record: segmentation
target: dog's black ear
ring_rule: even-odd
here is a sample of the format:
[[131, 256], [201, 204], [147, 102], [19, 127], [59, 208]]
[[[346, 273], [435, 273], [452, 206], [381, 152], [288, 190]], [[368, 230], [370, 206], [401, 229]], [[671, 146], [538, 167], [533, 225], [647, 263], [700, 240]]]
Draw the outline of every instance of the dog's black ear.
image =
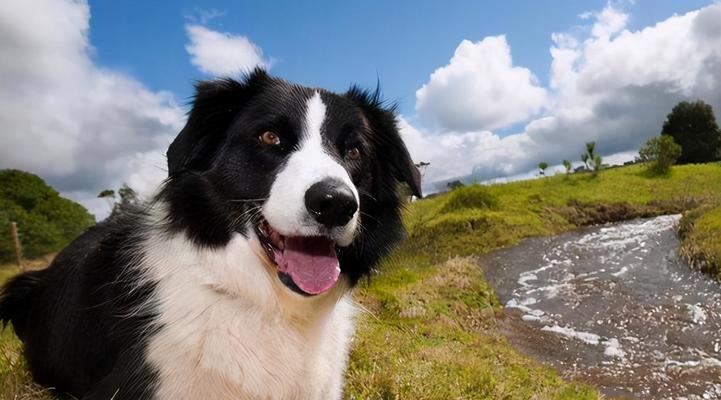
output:
[[398, 130], [395, 113], [395, 105], [385, 105], [381, 98], [379, 86], [373, 92], [356, 87], [352, 86], [345, 95], [361, 107], [373, 132], [373, 141], [380, 153], [379, 160], [388, 167], [390, 173], [398, 182], [405, 183], [409, 186], [413, 194], [418, 198], [422, 197], [420, 172], [413, 162], [403, 141]]
[[263, 69], [257, 68], [239, 81], [229, 78], [198, 82], [195, 86], [196, 90], [186, 124], [172, 143], [167, 151], [168, 173], [172, 176], [185, 169], [202, 170], [207, 168], [211, 157], [206, 157], [208, 153], [214, 151], [221, 142], [224, 134], [239, 112], [255, 94], [262, 90], [262, 88], [273, 80]]

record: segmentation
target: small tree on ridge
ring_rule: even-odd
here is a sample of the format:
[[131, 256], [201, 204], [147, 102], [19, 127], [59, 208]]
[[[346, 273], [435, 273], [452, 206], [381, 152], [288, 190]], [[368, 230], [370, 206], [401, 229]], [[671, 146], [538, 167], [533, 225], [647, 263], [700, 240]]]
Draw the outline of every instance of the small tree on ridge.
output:
[[545, 176], [545, 172], [548, 167], [549, 166], [547, 162], [541, 162], [538, 165], [539, 170], [540, 168], [540, 175]]
[[651, 162], [649, 169], [653, 172], [659, 174], [664, 174], [668, 172], [670, 168], [676, 161], [682, 153], [682, 148], [674, 140], [670, 135], [661, 135], [648, 140], [646, 143], [639, 151], [639, 161], [646, 162]]
[[563, 165], [566, 171], [566, 175], [570, 175], [571, 170], [572, 166], [571, 162], [567, 160], [563, 160]]

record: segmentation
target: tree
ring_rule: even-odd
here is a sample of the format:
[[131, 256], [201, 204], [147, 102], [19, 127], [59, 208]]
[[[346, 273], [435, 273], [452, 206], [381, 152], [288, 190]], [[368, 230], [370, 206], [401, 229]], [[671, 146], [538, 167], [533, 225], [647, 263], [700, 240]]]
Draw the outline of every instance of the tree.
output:
[[664, 123], [661, 134], [670, 136], [682, 147], [682, 152], [678, 160], [678, 164], [711, 162], [721, 157], [721, 134], [714, 115], [712, 107], [700, 100], [694, 102], [680, 102], [674, 107]]
[[648, 140], [646, 143], [639, 151], [639, 161], [644, 162], [651, 162], [650, 166], [650, 170], [658, 174], [665, 174], [681, 155], [682, 151], [682, 147], [674, 141], [673, 137], [669, 135], [661, 135]]
[[587, 169], [588, 171], [589, 167], [588, 163], [589, 161], [589, 157], [588, 153], [583, 153], [581, 156], [581, 160], [584, 164], [586, 170]]
[[548, 167], [549, 166], [547, 162], [541, 162], [538, 165], [539, 170], [540, 168], [540, 175], [545, 175], [545, 172]]
[[595, 161], [595, 142], [588, 142], [585, 144], [586, 148], [586, 152], [581, 155], [581, 161], [585, 163], [583, 164], [587, 167], [585, 168], [590, 170], [592, 166]]
[[590, 164], [594, 163], [596, 158], [595, 151], [595, 142], [588, 142], [584, 145], [586, 145], [586, 153], [588, 156], [587, 160], [589, 164]]
[[590, 159], [594, 159], [595, 157], [595, 153], [594, 155], [595, 149], [595, 142], [588, 142], [586, 144], [586, 148], [587, 154], [588, 154]]
[[567, 160], [563, 160], [563, 165], [566, 171], [566, 174], [569, 175], [570, 175], [571, 170], [572, 166], [571, 162]]
[[587, 170], [592, 170], [592, 169], [596, 172], [601, 169], [602, 163], [597, 167], [595, 166], [597, 159], [596, 161], [596, 157], [601, 157], [595, 154], [595, 142], [588, 142], [584, 145], [586, 146], [586, 151], [581, 156], [581, 160], [584, 164]]
[[124, 183], [118, 191], [120, 198], [120, 206], [124, 206], [132, 204], [136, 204], [139, 202], [138, 197], [135, 191], [126, 184]]
[[97, 197], [100, 198], [104, 198], [109, 200], [112, 207], [111, 215], [114, 215], [125, 210], [128, 206], [139, 203], [139, 199], [136, 192], [126, 184], [124, 182], [121, 187], [118, 189], [117, 194], [119, 197], [119, 202], [116, 198], [116, 192], [111, 189], [106, 189], [100, 192]]

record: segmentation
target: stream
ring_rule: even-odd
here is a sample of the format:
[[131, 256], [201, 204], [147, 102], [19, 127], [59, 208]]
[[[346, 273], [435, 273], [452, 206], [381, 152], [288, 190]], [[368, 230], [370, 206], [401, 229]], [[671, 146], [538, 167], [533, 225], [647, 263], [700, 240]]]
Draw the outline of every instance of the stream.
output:
[[555, 367], [564, 377], [592, 384], [608, 397], [638, 399], [721, 399], [721, 285], [691, 269], [675, 255], [679, 242], [674, 229], [680, 216], [672, 215], [583, 229], [553, 237], [527, 239], [517, 246], [483, 256], [480, 260], [486, 275], [510, 315], [504, 331], [510, 342], [521, 351]]

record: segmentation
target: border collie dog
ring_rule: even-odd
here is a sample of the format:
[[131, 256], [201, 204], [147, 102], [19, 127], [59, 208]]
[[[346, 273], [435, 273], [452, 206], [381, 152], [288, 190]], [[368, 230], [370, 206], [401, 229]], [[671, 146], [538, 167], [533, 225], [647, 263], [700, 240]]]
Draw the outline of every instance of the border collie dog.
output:
[[343, 94], [295, 85], [256, 70], [240, 80], [222, 79], [199, 83], [187, 123], [168, 149], [168, 177], [156, 196], [145, 205], [124, 210], [90, 229], [57, 255], [48, 269], [21, 274], [5, 286], [0, 297], [0, 321], [12, 324], [22, 342], [32, 376], [40, 383], [81, 399], [334, 399], [341, 397], [354, 311], [349, 291], [402, 237], [400, 184], [407, 184], [416, 196], [421, 197], [419, 175], [398, 132], [393, 108], [384, 106], [378, 94], [353, 88]]

